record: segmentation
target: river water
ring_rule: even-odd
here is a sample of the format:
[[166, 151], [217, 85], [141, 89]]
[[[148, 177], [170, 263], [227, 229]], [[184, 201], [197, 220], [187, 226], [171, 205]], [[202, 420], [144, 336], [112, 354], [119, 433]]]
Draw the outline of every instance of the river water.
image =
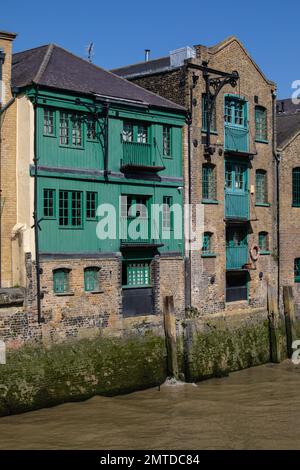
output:
[[286, 361], [279, 365], [270, 364], [230, 374], [229, 377], [208, 380], [197, 384], [169, 385], [112, 398], [96, 397], [82, 403], [70, 403], [47, 409], [6, 417], [0, 419], [0, 449], [7, 449], [189, 449], [300, 449], [300, 367]]

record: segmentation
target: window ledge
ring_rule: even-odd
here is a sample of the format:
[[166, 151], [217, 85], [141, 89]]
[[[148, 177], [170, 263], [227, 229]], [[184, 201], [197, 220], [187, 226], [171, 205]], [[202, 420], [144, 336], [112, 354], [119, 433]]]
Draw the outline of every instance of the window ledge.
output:
[[270, 251], [266, 250], [268, 251], [260, 251], [260, 255], [270, 255]]
[[[211, 130], [210, 133], [212, 135], [218, 135], [218, 131], [214, 130]], [[207, 132], [207, 130], [203, 128], [201, 130], [202, 133], [206, 134]]]
[[124, 285], [123, 284], [122, 289], [131, 289], [146, 288], [151, 288], [154, 286], [150, 285], [142, 285], [130, 286]]
[[216, 258], [216, 254], [214, 253], [202, 253], [201, 256], [203, 258]]
[[202, 199], [201, 203], [204, 204], [213, 204], [217, 205], [219, 204], [218, 200]]
[[262, 207], [269, 207], [272, 205], [269, 203], [255, 203], [255, 206]]
[[162, 157], [164, 158], [162, 159], [173, 160], [173, 156], [169, 155], [163, 155]]
[[255, 142], [259, 143], [268, 144], [269, 144], [269, 140], [259, 139], [260, 138], [255, 138]]
[[57, 296], [74, 296], [75, 294], [76, 293], [70, 291], [68, 292], [58, 293], [54, 292], [54, 295]]
[[97, 294], [104, 293], [104, 290], [95, 290], [91, 291], [85, 291], [86, 294]]

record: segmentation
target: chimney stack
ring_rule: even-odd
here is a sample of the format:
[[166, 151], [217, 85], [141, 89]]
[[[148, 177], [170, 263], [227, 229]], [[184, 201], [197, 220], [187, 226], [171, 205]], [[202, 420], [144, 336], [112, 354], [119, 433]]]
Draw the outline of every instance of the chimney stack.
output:
[[145, 49], [145, 62], [148, 62], [150, 59], [150, 51], [151, 53], [150, 49]]
[[4, 105], [8, 102], [11, 97], [11, 79], [12, 57], [12, 41], [18, 36], [14, 33], [0, 31], [0, 106]]

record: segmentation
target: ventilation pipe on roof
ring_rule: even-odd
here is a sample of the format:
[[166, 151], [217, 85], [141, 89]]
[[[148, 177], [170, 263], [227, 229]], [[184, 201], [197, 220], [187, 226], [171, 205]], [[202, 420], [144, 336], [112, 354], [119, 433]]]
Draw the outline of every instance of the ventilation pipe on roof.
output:
[[145, 49], [145, 62], [148, 62], [150, 59], [150, 51], [151, 53], [150, 49]]

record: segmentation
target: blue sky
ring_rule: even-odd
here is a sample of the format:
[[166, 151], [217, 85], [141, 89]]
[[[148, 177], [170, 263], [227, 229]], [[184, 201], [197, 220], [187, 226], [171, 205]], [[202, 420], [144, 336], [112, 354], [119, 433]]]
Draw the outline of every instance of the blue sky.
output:
[[1, 4], [0, 29], [17, 32], [18, 36], [14, 48], [15, 52], [51, 42], [58, 44], [81, 56], [85, 56], [87, 43], [94, 42], [94, 63], [109, 69], [115, 67], [143, 60], [145, 47], [151, 49], [152, 58], [168, 54], [170, 50], [187, 45], [199, 44], [212, 45], [231, 35], [236, 35], [244, 44], [254, 59], [269, 78], [278, 83], [278, 96], [282, 98], [291, 96], [291, 82], [300, 78], [300, 68], [298, 64], [298, 57], [300, 2], [289, 0], [282, 2], [274, 2], [263, 0], [242, 1], [230, 0], [205, 1], [201, 0], [152, 0], [148, 2], [139, 0], [104, 0], [86, 0], [81, 2], [61, 0], [52, 0], [48, 2], [34, 0], [7, 2]]

